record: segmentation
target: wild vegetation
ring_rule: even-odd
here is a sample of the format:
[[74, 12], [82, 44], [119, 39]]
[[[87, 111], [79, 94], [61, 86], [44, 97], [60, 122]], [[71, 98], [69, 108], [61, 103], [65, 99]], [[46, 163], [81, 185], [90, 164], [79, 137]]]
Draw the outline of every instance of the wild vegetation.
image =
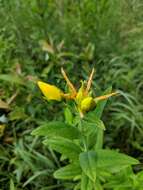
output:
[[[61, 167], [66, 165], [70, 162], [64, 159], [60, 160], [61, 154], [49, 147], [42, 144], [45, 137], [33, 136], [31, 133], [44, 123], [55, 121], [64, 122], [67, 117], [69, 118], [69, 110], [74, 114], [70, 109], [73, 105], [63, 102], [54, 102], [43, 99], [40, 91], [37, 86], [36, 81], [41, 80], [57, 86], [65, 92], [67, 88], [60, 72], [61, 66], [65, 69], [73, 83], [79, 88], [77, 81], [83, 80], [87, 80], [92, 68], [96, 70], [92, 85], [93, 97], [102, 95], [105, 90], [112, 86], [112, 89], [120, 91], [120, 96], [116, 96], [108, 100], [101, 118], [106, 127], [103, 140], [103, 147], [105, 150], [112, 149], [117, 152], [123, 153], [141, 162], [131, 168], [132, 162], [125, 171], [114, 175], [109, 175], [105, 172], [106, 177], [100, 176], [100, 184], [96, 189], [115, 190], [142, 190], [143, 178], [143, 79], [143, 14], [142, 10], [143, 6], [142, 0], [98, 0], [94, 1], [86, 0], [78, 1], [68, 0], [26, 0], [28, 1], [20, 0], [1, 0], [0, 3], [0, 142], [0, 190], [42, 190], [57, 189], [66, 190], [73, 189], [77, 181], [69, 180], [54, 179], [53, 173]], [[95, 178], [95, 174], [91, 177]]]

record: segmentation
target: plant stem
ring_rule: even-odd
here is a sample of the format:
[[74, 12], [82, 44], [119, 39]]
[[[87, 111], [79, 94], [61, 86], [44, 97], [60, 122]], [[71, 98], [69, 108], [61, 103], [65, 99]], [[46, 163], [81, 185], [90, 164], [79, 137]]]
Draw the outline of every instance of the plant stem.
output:
[[79, 123], [79, 130], [81, 131], [82, 137], [82, 141], [85, 153], [88, 149], [87, 140], [84, 134], [84, 132], [82, 124], [82, 120], [80, 118]]

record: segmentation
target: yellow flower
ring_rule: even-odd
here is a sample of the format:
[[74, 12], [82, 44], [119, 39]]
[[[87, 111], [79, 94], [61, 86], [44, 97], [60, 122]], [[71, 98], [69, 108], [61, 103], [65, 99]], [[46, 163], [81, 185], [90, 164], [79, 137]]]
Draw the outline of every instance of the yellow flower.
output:
[[60, 89], [53, 85], [48, 84], [44, 82], [38, 81], [38, 85], [40, 89], [48, 101], [49, 100], [54, 100], [61, 101], [62, 97], [62, 93], [63, 94]]
[[77, 92], [76, 89], [67, 76], [63, 68], [61, 68], [61, 72], [63, 76], [66, 81], [69, 88], [70, 92], [66, 94], [61, 91], [60, 89], [53, 85], [40, 81], [38, 81], [38, 85], [43, 94], [47, 100], [53, 100], [60, 101], [63, 99], [71, 99], [75, 101], [81, 117], [83, 117], [83, 114], [88, 111], [89, 111], [95, 107], [97, 102], [103, 100], [107, 99], [112, 96], [117, 94], [119, 92], [116, 92], [101, 96], [94, 98], [90, 95], [90, 90], [92, 82], [94, 71], [94, 69], [92, 69], [92, 71], [86, 84], [86, 87], [84, 82], [82, 82], [82, 84], [79, 90]]

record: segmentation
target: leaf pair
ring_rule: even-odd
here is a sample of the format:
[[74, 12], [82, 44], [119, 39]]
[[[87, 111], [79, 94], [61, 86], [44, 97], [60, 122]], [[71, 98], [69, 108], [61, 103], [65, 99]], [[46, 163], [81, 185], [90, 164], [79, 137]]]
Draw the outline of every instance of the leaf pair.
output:
[[80, 153], [81, 153], [81, 149], [79, 145], [77, 145], [74, 141], [75, 139], [79, 139], [81, 134], [77, 128], [65, 123], [56, 121], [51, 122], [45, 123], [38, 128], [33, 131], [32, 134], [32, 135], [36, 135], [41, 136], [48, 137], [43, 143], [46, 145], [50, 146], [52, 149], [60, 153], [71, 160], [77, 160]]

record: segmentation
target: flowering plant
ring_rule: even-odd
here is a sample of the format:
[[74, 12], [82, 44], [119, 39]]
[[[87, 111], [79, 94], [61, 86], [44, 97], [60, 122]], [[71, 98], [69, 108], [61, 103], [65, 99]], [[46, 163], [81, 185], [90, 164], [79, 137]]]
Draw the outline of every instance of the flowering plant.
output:
[[111, 93], [111, 88], [107, 89], [103, 95], [98, 97], [93, 98], [92, 93], [90, 89], [94, 72], [94, 68], [92, 71], [86, 84], [82, 80], [82, 84], [78, 91], [70, 81], [63, 69], [61, 69], [62, 74], [66, 81], [69, 88], [69, 93], [63, 93], [63, 91], [53, 85], [38, 81], [38, 85], [45, 97], [48, 101], [53, 100], [57, 101], [61, 101], [64, 99], [69, 100], [73, 100], [76, 105], [77, 111], [79, 114], [74, 117], [71, 111], [68, 108], [68, 115], [72, 115], [72, 122], [69, 116], [66, 118], [66, 122], [56, 121], [47, 122], [43, 124], [32, 132], [33, 135], [44, 136], [45, 138], [43, 142], [44, 144], [57, 152], [61, 153], [61, 161], [66, 160], [66, 165], [60, 168], [54, 172], [54, 177], [61, 180], [72, 180], [73, 184], [70, 188], [69, 186], [68, 189], [80, 190], [103, 190], [103, 185], [107, 179], [113, 175], [117, 175], [121, 172], [127, 170], [131, 165], [138, 164], [138, 160], [122, 153], [120, 153], [114, 150], [104, 149], [103, 146], [103, 132], [105, 128], [104, 124], [101, 118], [102, 113], [105, 106], [108, 98], [112, 96], [117, 94], [118, 92]]

